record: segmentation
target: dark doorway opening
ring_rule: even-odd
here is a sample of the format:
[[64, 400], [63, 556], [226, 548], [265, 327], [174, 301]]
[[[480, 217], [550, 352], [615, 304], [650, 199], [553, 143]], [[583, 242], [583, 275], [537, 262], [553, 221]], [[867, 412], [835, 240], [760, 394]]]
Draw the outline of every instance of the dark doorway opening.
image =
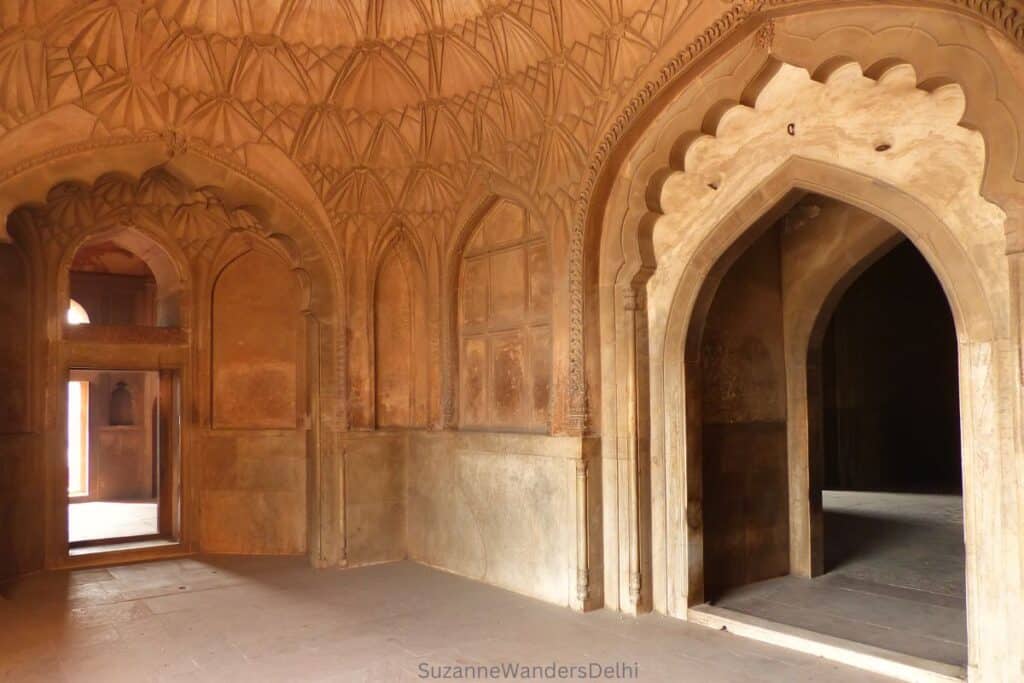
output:
[[903, 242], [866, 270], [844, 294], [832, 316], [823, 344], [824, 423], [825, 449], [824, 489], [845, 490], [961, 494], [961, 475], [957, 346], [953, 317], [939, 281], [918, 250], [910, 242]]
[[[762, 221], [714, 272], [694, 320], [704, 326], [688, 340], [688, 373], [694, 369], [698, 379], [687, 378], [696, 437], [688, 436], [688, 445], [700, 453], [704, 599], [718, 607], [819, 634], [907, 655], [961, 672], [967, 661], [964, 542], [959, 422], [958, 349], [954, 319], [942, 285], [920, 252], [892, 226], [861, 210], [825, 196], [805, 195], [780, 217]], [[811, 541], [799, 536], [807, 520], [791, 517], [808, 491], [791, 490], [802, 466], [808, 472]], [[804, 321], [815, 323], [804, 362], [797, 358]], [[806, 382], [806, 406], [788, 384]], [[823, 289], [818, 300], [807, 294], [817, 282]]]
[[890, 583], [960, 601], [965, 599], [957, 342], [953, 317], [941, 284], [917, 248], [905, 241], [872, 265], [846, 291], [832, 315], [822, 346], [824, 477], [823, 497], [825, 570], [867, 581]]

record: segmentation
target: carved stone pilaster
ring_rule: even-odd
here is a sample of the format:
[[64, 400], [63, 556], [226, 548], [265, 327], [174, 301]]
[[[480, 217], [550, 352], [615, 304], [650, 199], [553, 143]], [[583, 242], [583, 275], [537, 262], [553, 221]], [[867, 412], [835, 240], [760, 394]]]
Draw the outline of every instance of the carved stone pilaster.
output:
[[773, 49], [775, 37], [775, 21], [772, 19], [768, 19], [764, 23], [758, 30], [754, 39], [755, 45], [760, 49], [770, 53]]
[[627, 488], [628, 557], [629, 563], [628, 589], [630, 603], [634, 610], [639, 607], [641, 596], [641, 537], [639, 438], [637, 340], [638, 313], [644, 306], [643, 289], [629, 285], [622, 291], [622, 306], [625, 313], [624, 326], [624, 341], [626, 348], [627, 367], [626, 388], [627, 422]]
[[577, 598], [580, 603], [581, 609], [585, 607], [589, 592], [589, 561], [587, 513], [588, 505], [587, 495], [588, 473], [588, 466], [585, 459], [585, 454], [581, 454], [581, 458], [576, 461], [576, 477], [577, 527], [576, 531], [577, 537]]

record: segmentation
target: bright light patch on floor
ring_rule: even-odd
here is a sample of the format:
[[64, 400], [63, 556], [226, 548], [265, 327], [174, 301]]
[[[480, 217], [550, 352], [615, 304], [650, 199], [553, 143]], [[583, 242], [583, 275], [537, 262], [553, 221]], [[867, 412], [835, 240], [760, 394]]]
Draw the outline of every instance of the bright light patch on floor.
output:
[[158, 533], [156, 502], [129, 503], [113, 502], [87, 502], [69, 504], [69, 542], [76, 542], [112, 538], [128, 538], [140, 536], [153, 535]]

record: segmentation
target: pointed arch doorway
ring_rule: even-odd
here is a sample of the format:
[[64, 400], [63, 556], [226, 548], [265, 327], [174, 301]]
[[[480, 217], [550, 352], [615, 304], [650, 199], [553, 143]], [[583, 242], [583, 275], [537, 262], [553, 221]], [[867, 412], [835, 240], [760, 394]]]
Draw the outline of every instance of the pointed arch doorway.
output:
[[967, 662], [963, 513], [961, 496], [956, 331], [948, 301], [936, 276], [912, 243], [887, 222], [838, 200], [808, 193], [785, 210], [755, 224], [705, 281], [688, 337], [686, 367], [695, 369], [687, 389], [687, 405], [699, 406], [699, 418], [690, 418], [688, 444], [699, 463], [703, 524], [703, 597], [708, 606], [961, 669]]

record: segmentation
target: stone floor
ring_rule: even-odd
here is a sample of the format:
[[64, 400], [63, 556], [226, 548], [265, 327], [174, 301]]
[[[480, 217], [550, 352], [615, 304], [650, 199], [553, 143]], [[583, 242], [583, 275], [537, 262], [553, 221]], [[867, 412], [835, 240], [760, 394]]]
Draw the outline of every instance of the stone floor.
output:
[[112, 538], [124, 538], [154, 534], [158, 533], [157, 502], [83, 502], [68, 504], [69, 540], [73, 542]]
[[783, 577], [736, 589], [716, 600], [716, 605], [762, 618], [956, 666], [967, 666], [966, 618], [962, 500], [960, 496], [826, 491], [824, 495], [826, 574], [814, 579]]
[[43, 574], [0, 585], [0, 681], [44, 681], [246, 681], [386, 681], [419, 680], [420, 667], [484, 664], [636, 664], [643, 681], [693, 681], [703, 683], [829, 682], [871, 683], [881, 678], [829, 662], [660, 616], [632, 619], [605, 610], [584, 615], [408, 562], [345, 570], [314, 571], [300, 558], [201, 557], [108, 568]]

